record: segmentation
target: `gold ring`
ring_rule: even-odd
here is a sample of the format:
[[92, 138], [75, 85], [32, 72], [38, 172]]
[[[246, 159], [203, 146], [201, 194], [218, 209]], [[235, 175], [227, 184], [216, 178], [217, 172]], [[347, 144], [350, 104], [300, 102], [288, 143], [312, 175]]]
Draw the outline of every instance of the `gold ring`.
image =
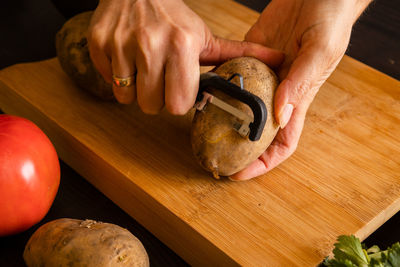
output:
[[118, 87], [126, 87], [132, 85], [134, 79], [134, 75], [132, 76], [124, 77], [124, 78], [113, 75], [112, 77], [113, 81], [114, 84]]

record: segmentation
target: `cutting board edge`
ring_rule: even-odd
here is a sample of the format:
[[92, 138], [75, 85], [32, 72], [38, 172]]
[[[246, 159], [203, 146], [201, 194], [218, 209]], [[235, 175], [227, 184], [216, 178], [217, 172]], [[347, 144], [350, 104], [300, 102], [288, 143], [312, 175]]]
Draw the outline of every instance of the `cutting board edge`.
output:
[[[32, 64], [30, 63], [20, 63], [22, 64], [18, 64], [16, 65], [27, 64]], [[383, 216], [387, 219], [391, 217], [389, 216], [385, 216], [387, 217]], [[50, 60], [56, 60], [56, 58], [51, 58], [53, 59], [47, 59]], [[131, 215], [131, 212], [127, 212], [133, 217], [136, 217]], [[126, 208], [122, 208], [126, 211], [128, 209]], [[369, 225], [373, 223], [369, 222], [368, 225]], [[361, 229], [359, 232], [362, 234], [362, 233]], [[25, 99], [23, 100], [27, 101], [29, 100]], [[364, 63], [359, 62], [359, 63], [363, 64]], [[386, 76], [390, 78], [392, 77], [388, 76]], [[105, 191], [101, 190], [99, 190], [103, 192]], [[0, 80], [1, 82], [1, 78], [0, 76]], [[354, 61], [358, 62], [357, 60]], [[378, 73], [380, 72], [378, 71], [377, 71]], [[84, 175], [83, 175], [84, 177], [86, 176]], [[377, 221], [375, 220], [374, 220], [372, 221]], [[188, 260], [189, 262], [191, 261], [189, 260]], [[168, 244], [167, 241], [166, 243]], [[184, 258], [186, 259], [185, 256]], [[366, 67], [368, 67], [367, 65]], [[0, 75], [1, 77], [1, 73]], [[8, 85], [7, 87], [9, 87]], [[121, 206], [120, 204], [119, 206]], [[93, 182], [92, 183], [93, 185]]]
[[[1, 93], [7, 90], [0, 90], [0, 109], [7, 114], [19, 116], [26, 118], [32, 121], [42, 129], [53, 143], [60, 158], [111, 200], [147, 229], [190, 264], [197, 265], [201, 265], [213, 263], [224, 266], [232, 266], [239, 265], [239, 263], [220, 249], [190, 226], [183, 221], [159, 202], [133, 183], [127, 184], [126, 179], [121, 179], [122, 174], [114, 168], [95, 155], [89, 156], [91, 161], [96, 160], [102, 161], [102, 165], [108, 167], [102, 170], [102, 173], [110, 173], [110, 175], [119, 179], [121, 183], [125, 183], [128, 187], [118, 187], [119, 191], [111, 191], [115, 188], [114, 183], [95, 179], [97, 169], [80, 166], [84, 162], [78, 159], [83, 155], [80, 153], [91, 153], [90, 149], [84, 146], [71, 135], [65, 136], [60, 130], [62, 127], [46, 116], [20, 95], [20, 101], [25, 101], [24, 110], [16, 110], [6, 103], [16, 103], [12, 101], [2, 101], [12, 97], [8, 96], [4, 97]], [[61, 140], [65, 141], [66, 139], [79, 145], [82, 150], [78, 153], [63, 153], [57, 135], [64, 136]], [[11, 88], [0, 78], [0, 89], [6, 87]], [[168, 223], [166, 223], [160, 228], [160, 222], [168, 222], [173, 221], [167, 228]], [[173, 233], [174, 239], [167, 238], [170, 233]], [[180, 242], [176, 242], [176, 236], [181, 236]], [[199, 249], [195, 252], [191, 250], [194, 247]], [[122, 200], [127, 198], [134, 201]], [[186, 243], [195, 243], [190, 246]], [[140, 200], [147, 197], [146, 201]], [[92, 174], [90, 169], [95, 170]], [[207, 259], [203, 255], [208, 255]], [[140, 197], [135, 196], [137, 193]], [[178, 225], [173, 227], [170, 225]], [[144, 204], [146, 202], [151, 204]]]
[[372, 219], [372, 220], [368, 222], [359, 230], [355, 233], [355, 237], [356, 235], [362, 241], [366, 239], [368, 237], [398, 212], [400, 211], [400, 199], [398, 199], [391, 204], [377, 216]]

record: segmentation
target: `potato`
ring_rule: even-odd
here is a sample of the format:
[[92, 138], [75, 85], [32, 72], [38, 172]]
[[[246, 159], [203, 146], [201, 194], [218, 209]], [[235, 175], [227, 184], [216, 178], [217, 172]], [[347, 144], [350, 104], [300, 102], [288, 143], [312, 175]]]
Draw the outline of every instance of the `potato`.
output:
[[[278, 80], [274, 72], [263, 63], [256, 59], [251, 57], [242, 57], [233, 59], [219, 66], [214, 72], [226, 79], [235, 73], [239, 73], [243, 76], [244, 88], [254, 94], [261, 98], [264, 102], [268, 111], [267, 121], [261, 137], [258, 141], [251, 141], [247, 138], [240, 136], [238, 132], [234, 130], [233, 125], [237, 122], [237, 118], [223, 110], [209, 103], [203, 111], [197, 111], [194, 116], [191, 131], [191, 141], [193, 152], [197, 160], [204, 169], [212, 173], [216, 179], [220, 176], [229, 176], [243, 169], [260, 156], [270, 144], [277, 133], [279, 126], [274, 117], [273, 104], [274, 94], [275, 90], [278, 85]], [[226, 95], [219, 91], [215, 90], [211, 93], [226, 102], [251, 115], [252, 113], [251, 109], [245, 104]], [[239, 79], [235, 78], [231, 81], [240, 86]]]
[[40, 227], [32, 236], [26, 245], [23, 256], [28, 267], [43, 266], [94, 266], [98, 267], [105, 266], [149, 266], [149, 259], [145, 250], [140, 241], [127, 230], [116, 225], [88, 220], [83, 221], [74, 219], [68, 219], [64, 218], [49, 222]]
[[61, 66], [68, 75], [79, 87], [104, 100], [110, 100], [114, 99], [112, 88], [112, 85], [106, 82], [94, 66], [90, 58], [87, 41], [86, 34], [93, 12], [89, 11], [77, 15], [67, 21], [56, 35], [56, 52]]

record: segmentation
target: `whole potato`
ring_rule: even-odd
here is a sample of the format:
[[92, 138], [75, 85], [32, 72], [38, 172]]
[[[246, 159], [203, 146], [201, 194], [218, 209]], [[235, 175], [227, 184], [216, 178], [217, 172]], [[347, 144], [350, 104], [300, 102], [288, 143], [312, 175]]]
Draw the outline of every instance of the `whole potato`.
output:
[[68, 219], [64, 218], [49, 222], [40, 227], [32, 236], [26, 245], [23, 256], [28, 267], [45, 266], [66, 266], [70, 267], [77, 266], [97, 267], [106, 266], [149, 266], [149, 260], [145, 249], [139, 240], [127, 230], [116, 225], [88, 220], [83, 221], [74, 219]]
[[[214, 72], [226, 79], [237, 72], [242, 75], [245, 89], [261, 98], [264, 102], [268, 112], [267, 121], [261, 137], [258, 141], [251, 141], [247, 138], [242, 137], [238, 132], [234, 130], [233, 125], [238, 122], [236, 117], [217, 107], [212, 104], [208, 104], [204, 110], [195, 112], [191, 130], [191, 141], [194, 154], [201, 166], [208, 171], [213, 173], [215, 178], [219, 178], [220, 175], [225, 176], [231, 175], [243, 169], [260, 156], [270, 144], [277, 133], [279, 126], [274, 117], [273, 104], [274, 94], [278, 84], [278, 79], [272, 70], [259, 60], [251, 57], [240, 57], [226, 62], [217, 68]], [[213, 90], [212, 94], [231, 105], [251, 115], [252, 113], [251, 109], [245, 104], [228, 96], [218, 90]], [[236, 77], [232, 82], [240, 85]]]
[[79, 87], [104, 100], [110, 100], [114, 99], [112, 88], [112, 85], [106, 82], [94, 66], [90, 58], [86, 35], [93, 12], [89, 11], [77, 15], [68, 20], [58, 32], [56, 35], [56, 52], [61, 66], [68, 75]]

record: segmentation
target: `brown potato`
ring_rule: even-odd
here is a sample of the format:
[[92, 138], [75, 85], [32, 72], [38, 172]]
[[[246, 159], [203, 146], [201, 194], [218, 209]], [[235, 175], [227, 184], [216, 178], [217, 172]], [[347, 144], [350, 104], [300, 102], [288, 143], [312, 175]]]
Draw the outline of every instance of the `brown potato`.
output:
[[93, 12], [89, 11], [77, 15], [67, 21], [56, 35], [56, 52], [61, 66], [68, 75], [79, 87], [104, 100], [110, 100], [114, 99], [112, 88], [112, 85], [106, 82], [94, 66], [90, 58], [86, 35]]
[[45, 224], [38, 229], [32, 236], [26, 245], [23, 256], [28, 267], [45, 266], [89, 266], [97, 267], [106, 266], [149, 266], [149, 259], [145, 250], [140, 241], [127, 230], [118, 226], [113, 224], [97, 222], [92, 220], [59, 219]]
[[[206, 105], [205, 110], [196, 112], [192, 123], [191, 136], [192, 149], [196, 158], [202, 167], [213, 174], [216, 179], [220, 176], [229, 176], [243, 169], [260, 156], [270, 144], [277, 133], [279, 126], [274, 117], [273, 104], [274, 94], [275, 90], [278, 85], [278, 80], [274, 72], [263, 63], [254, 58], [248, 57], [241, 57], [228, 61], [217, 68], [214, 72], [226, 79], [235, 73], [239, 73], [243, 76], [244, 88], [254, 94], [261, 98], [264, 102], [268, 111], [267, 121], [260, 140], [254, 142], [241, 136], [232, 128], [237, 119], [232, 115], [221, 109], [211, 104]], [[226, 102], [252, 115], [251, 109], [245, 104], [226, 95], [219, 91], [215, 90], [211, 93]], [[240, 85], [236, 77], [233, 82]]]

